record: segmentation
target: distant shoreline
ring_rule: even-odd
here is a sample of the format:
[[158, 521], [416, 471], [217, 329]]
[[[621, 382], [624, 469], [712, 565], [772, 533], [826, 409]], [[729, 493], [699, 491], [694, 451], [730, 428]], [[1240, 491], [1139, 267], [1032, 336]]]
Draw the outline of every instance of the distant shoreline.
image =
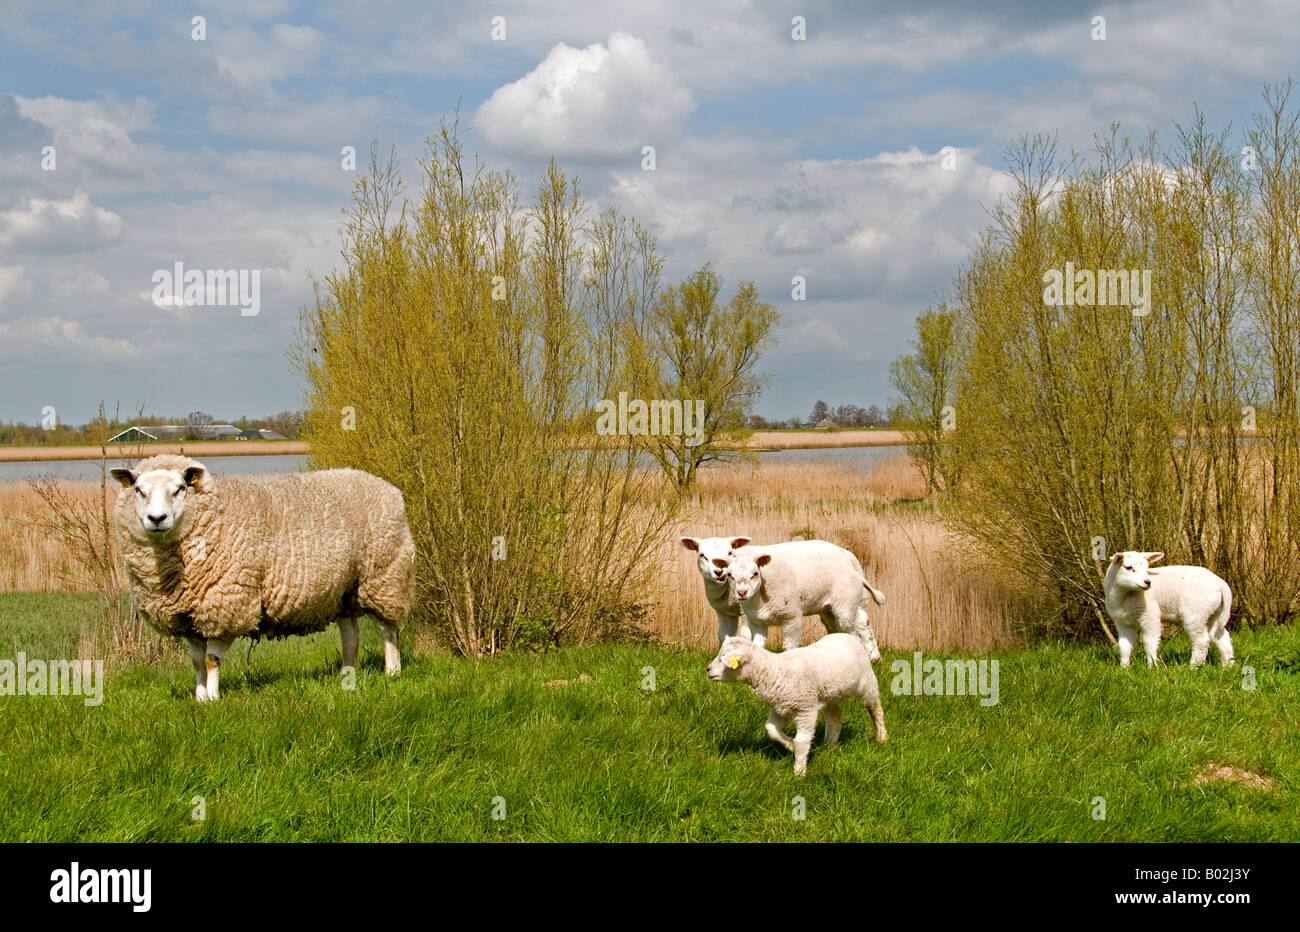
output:
[[[229, 440], [224, 441], [110, 444], [108, 452], [110, 461], [169, 453], [211, 458], [225, 456], [306, 455], [312, 451], [309, 441]], [[745, 449], [756, 452], [783, 450], [888, 446], [904, 445], [907, 441], [903, 432], [883, 429], [841, 429], [833, 431], [815, 430], [789, 431], [755, 431], [746, 443]], [[28, 445], [0, 447], [0, 462], [38, 462], [100, 459], [99, 445], [72, 445], [64, 446]]]
[[[303, 441], [245, 440], [196, 442], [109, 444], [107, 457], [113, 464], [124, 458], [133, 459], [138, 455], [147, 456], [172, 453], [206, 458], [226, 456], [271, 455], [301, 455], [310, 453], [310, 443]], [[0, 462], [43, 462], [81, 460], [99, 460], [101, 448], [97, 445], [74, 445], [62, 446], [30, 445], [0, 447]]]

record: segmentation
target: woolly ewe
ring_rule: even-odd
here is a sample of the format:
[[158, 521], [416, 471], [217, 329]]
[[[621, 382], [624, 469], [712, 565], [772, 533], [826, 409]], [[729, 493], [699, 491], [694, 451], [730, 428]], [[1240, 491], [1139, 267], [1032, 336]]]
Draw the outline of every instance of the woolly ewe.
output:
[[1139, 630], [1149, 665], [1156, 663], [1163, 621], [1180, 621], [1192, 641], [1191, 667], [1205, 663], [1210, 643], [1214, 644], [1225, 667], [1233, 665], [1233, 647], [1227, 631], [1232, 601], [1231, 589], [1224, 580], [1203, 567], [1178, 565], [1152, 569], [1149, 564], [1162, 558], [1162, 552], [1128, 552], [1115, 553], [1110, 562], [1103, 584], [1107, 614], [1116, 625], [1121, 666], [1127, 667]]
[[[795, 774], [805, 776], [818, 714], [824, 707], [826, 714], [825, 738], [827, 747], [837, 744], [841, 725], [841, 701], [859, 696], [872, 715], [878, 743], [888, 741], [878, 684], [864, 645], [855, 635], [834, 632], [811, 645], [773, 653], [742, 637], [728, 637], [706, 672], [711, 681], [746, 683], [771, 709], [765, 728], [769, 738], [795, 753]], [[793, 742], [781, 730], [792, 719], [797, 727]]]
[[218, 699], [221, 659], [237, 637], [276, 637], [320, 631], [337, 619], [341, 635], [344, 667], [355, 667], [358, 648], [358, 616], [368, 612], [378, 617], [383, 635], [386, 673], [399, 673], [398, 633], [410, 610], [414, 577], [414, 550], [399, 489], [368, 473], [345, 469], [251, 478], [214, 478], [203, 464], [184, 456], [162, 455], [143, 459], [135, 469], [113, 469], [112, 474], [122, 485], [115, 507], [118, 535], [137, 603], [155, 629], [189, 640], [196, 677], [196, 698], [201, 701]]

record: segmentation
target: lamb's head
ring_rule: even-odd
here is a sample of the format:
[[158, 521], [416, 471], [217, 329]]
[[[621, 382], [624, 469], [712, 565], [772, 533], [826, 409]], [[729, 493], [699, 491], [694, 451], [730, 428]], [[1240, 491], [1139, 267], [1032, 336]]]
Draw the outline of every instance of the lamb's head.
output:
[[728, 579], [727, 562], [735, 555], [735, 551], [749, 543], [752, 538], [741, 536], [729, 538], [702, 538], [683, 537], [679, 540], [685, 548], [698, 553], [697, 567], [706, 582], [723, 583]]
[[129, 495], [132, 499], [140, 530], [145, 537], [164, 538], [182, 523], [187, 500], [193, 494], [211, 491], [212, 479], [204, 465], [187, 457], [164, 455], [148, 458], [140, 462], [135, 469], [117, 468], [110, 471], [123, 487], [118, 500], [119, 520], [124, 520], [123, 496]]
[[731, 558], [727, 566], [731, 590], [737, 600], [743, 602], [758, 594], [762, 586], [761, 568], [767, 565], [771, 559], [771, 555], [766, 552], [751, 556], [738, 556]]
[[1146, 590], [1151, 588], [1150, 564], [1164, 557], [1163, 552], [1142, 552], [1128, 551], [1115, 554], [1112, 558], [1113, 575], [1108, 578], [1118, 588], [1127, 589]]
[[715, 682], [739, 682], [745, 680], [747, 671], [746, 666], [752, 661], [756, 647], [750, 640], [735, 636], [725, 638], [716, 657], [707, 667], [707, 678]]

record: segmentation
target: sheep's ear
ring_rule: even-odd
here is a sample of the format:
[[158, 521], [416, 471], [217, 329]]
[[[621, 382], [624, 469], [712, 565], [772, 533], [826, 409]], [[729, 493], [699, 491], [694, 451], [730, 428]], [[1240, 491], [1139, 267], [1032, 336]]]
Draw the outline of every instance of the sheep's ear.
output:
[[123, 488], [132, 488], [138, 476], [131, 470], [126, 468], [114, 468], [109, 473], [120, 483]]
[[1164, 556], [1164, 552], [1154, 552], [1152, 553], [1146, 553], [1145, 556], [1149, 563], [1161, 560]]
[[699, 551], [699, 540], [691, 537], [681, 537], [680, 541], [683, 547], [692, 551]]
[[1121, 564], [1123, 560], [1123, 552], [1115, 553], [1112, 558], [1112, 562], [1117, 565]]
[[761, 567], [766, 565], [770, 562], [771, 558], [770, 554], [765, 553], [757, 556], [755, 559], [756, 564]]
[[731, 540], [730, 545], [732, 549], [738, 549], [750, 543], [752, 538], [742, 536], [736, 537]]
[[200, 466], [191, 466], [185, 469], [183, 476], [186, 485], [195, 489], [204, 476], [206, 472], [204, 468]]

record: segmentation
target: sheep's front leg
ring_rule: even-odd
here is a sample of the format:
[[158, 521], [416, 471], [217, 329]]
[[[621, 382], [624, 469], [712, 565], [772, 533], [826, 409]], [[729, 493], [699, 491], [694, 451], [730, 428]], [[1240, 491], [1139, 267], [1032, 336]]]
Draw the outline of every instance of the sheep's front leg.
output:
[[803, 634], [803, 618], [799, 617], [786, 621], [782, 627], [783, 631], [783, 649], [787, 650], [801, 646]]
[[1129, 667], [1131, 656], [1139, 630], [1137, 626], [1116, 620], [1116, 624], [1119, 655], [1121, 667]]
[[233, 644], [234, 638], [222, 639], [211, 638], [207, 640], [205, 660], [206, 672], [207, 698], [210, 702], [219, 698], [219, 672], [224, 655]]
[[770, 739], [780, 744], [789, 751], [794, 751], [794, 743], [782, 732], [787, 719], [772, 710], [765, 726], [766, 732]]
[[206, 649], [206, 639], [194, 637], [188, 637], [192, 662], [195, 672], [196, 685], [195, 690], [196, 700], [202, 702], [207, 701], [208, 697], [206, 685], [207, 681], [207, 675], [205, 663]]
[[832, 703], [825, 706], [825, 741], [827, 746], [835, 746], [838, 742], [842, 722], [841, 715], [841, 709], [838, 704]]
[[359, 648], [359, 627], [357, 618], [345, 617], [338, 620], [342, 649], [342, 665], [344, 669], [356, 667]]
[[801, 710], [795, 718], [796, 728], [796, 733], [793, 743], [793, 750], [796, 758], [795, 769], [796, 775], [802, 776], [806, 775], [807, 764], [814, 735], [819, 709], [815, 707], [810, 710]]
[[390, 676], [398, 675], [401, 670], [400, 654], [398, 649], [399, 629], [394, 625], [381, 622], [381, 632], [384, 645], [385, 673]]
[[743, 618], [728, 616], [720, 612], [715, 612], [717, 616], [717, 633], [719, 645], [729, 636], [736, 636], [743, 626], [744, 633], [740, 636], [748, 637], [748, 625], [743, 623]]
[[1158, 662], [1158, 650], [1162, 634], [1160, 617], [1157, 613], [1145, 615], [1141, 620], [1142, 642], [1149, 666], [1155, 666]]

